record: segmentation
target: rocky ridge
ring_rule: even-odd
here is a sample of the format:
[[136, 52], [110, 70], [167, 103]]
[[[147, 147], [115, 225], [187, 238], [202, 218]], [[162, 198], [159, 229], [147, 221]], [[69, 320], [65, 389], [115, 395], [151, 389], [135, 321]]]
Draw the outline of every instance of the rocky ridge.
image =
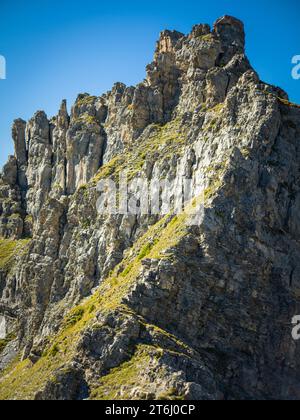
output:
[[[0, 345], [0, 399], [299, 399], [299, 346], [292, 340], [290, 324], [292, 317], [299, 312], [300, 280], [299, 214], [300, 208], [299, 153], [300, 107], [290, 103], [285, 92], [262, 82], [245, 55], [245, 34], [242, 22], [226, 15], [217, 21], [212, 29], [207, 25], [196, 25], [188, 36], [175, 31], [163, 31], [158, 42], [153, 63], [148, 66], [146, 79], [134, 88], [118, 83], [104, 96], [79, 95], [69, 116], [64, 100], [57, 116], [49, 120], [43, 111], [37, 112], [29, 122], [15, 121], [13, 127], [15, 154], [4, 167], [0, 182], [0, 321], [5, 330]], [[98, 215], [96, 183], [108, 177], [115, 179], [124, 168], [130, 177], [141, 174], [150, 179], [158, 173], [170, 181], [184, 175], [195, 180], [202, 176], [205, 201], [204, 217], [200, 226], [188, 227], [185, 215], [147, 216]]]

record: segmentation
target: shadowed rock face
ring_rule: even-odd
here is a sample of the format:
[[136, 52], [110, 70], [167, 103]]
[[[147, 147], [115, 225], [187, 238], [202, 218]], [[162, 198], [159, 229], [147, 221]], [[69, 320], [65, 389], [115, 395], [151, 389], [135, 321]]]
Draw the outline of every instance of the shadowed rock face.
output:
[[[300, 222], [299, 168], [300, 152], [300, 108], [289, 102], [285, 92], [260, 81], [245, 55], [245, 35], [242, 21], [225, 16], [217, 20], [212, 29], [207, 25], [196, 25], [188, 36], [175, 31], [162, 31], [144, 81], [134, 88], [118, 83], [102, 97], [79, 94], [69, 116], [65, 100], [56, 116], [50, 120], [41, 110], [27, 123], [21, 120], [14, 121], [12, 134], [15, 145], [15, 156], [9, 158], [0, 179], [0, 318], [6, 336], [0, 342], [0, 369], [5, 368], [19, 353], [24, 361], [0, 378], [0, 399], [177, 399], [299, 399], [300, 361], [299, 347], [291, 336], [291, 320], [300, 310]], [[184, 175], [195, 181], [202, 178], [205, 199], [204, 217], [200, 226], [188, 227], [183, 217], [99, 215], [96, 209], [97, 198], [96, 181], [108, 177], [118, 180], [118, 172], [126, 169], [130, 176], [141, 175], [149, 179], [159, 174], [172, 181]]]

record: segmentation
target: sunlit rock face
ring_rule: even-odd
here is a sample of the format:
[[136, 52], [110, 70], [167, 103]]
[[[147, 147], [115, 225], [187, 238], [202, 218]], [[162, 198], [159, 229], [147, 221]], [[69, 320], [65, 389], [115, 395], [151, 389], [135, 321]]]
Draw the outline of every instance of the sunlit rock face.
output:
[[0, 339], [5, 339], [6, 337], [6, 320], [4, 316], [0, 316]]
[[[156, 47], [153, 62], [147, 66], [145, 80], [133, 88], [118, 82], [101, 98], [80, 93], [69, 114], [64, 100], [57, 115], [50, 120], [43, 111], [37, 112], [30, 121], [15, 120], [12, 131], [15, 153], [4, 167], [0, 180], [0, 370], [8, 367], [18, 354], [23, 362], [0, 377], [0, 399], [299, 399], [300, 360], [299, 347], [291, 335], [291, 320], [300, 310], [300, 201], [299, 166], [300, 110], [281, 89], [262, 83], [245, 55], [245, 32], [241, 21], [225, 15], [211, 27], [205, 24], [196, 25], [188, 35], [173, 31], [162, 31]], [[132, 180], [137, 177], [166, 179], [178, 186], [182, 177], [189, 178], [194, 186], [201, 180], [204, 211], [200, 225], [187, 225], [185, 215], [150, 215], [98, 214], [96, 204], [98, 199], [97, 182], [107, 178], [120, 182], [119, 174], [125, 171]]]

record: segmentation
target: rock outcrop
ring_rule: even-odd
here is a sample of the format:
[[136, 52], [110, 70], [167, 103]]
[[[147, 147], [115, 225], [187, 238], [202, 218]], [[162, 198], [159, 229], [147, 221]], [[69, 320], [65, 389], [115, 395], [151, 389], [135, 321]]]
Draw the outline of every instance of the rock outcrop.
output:
[[[291, 336], [291, 319], [300, 312], [300, 183], [299, 170], [300, 148], [300, 110], [281, 89], [262, 83], [245, 55], [245, 34], [242, 22], [227, 15], [217, 21], [212, 29], [207, 25], [196, 25], [188, 36], [175, 31], [162, 32], [144, 81], [134, 88], [118, 83], [104, 96], [79, 95], [69, 116], [64, 100], [57, 116], [49, 120], [43, 111], [38, 111], [28, 123], [18, 119], [13, 126], [15, 156], [8, 159], [0, 180], [0, 324], [5, 336], [0, 338], [0, 399], [72, 400], [97, 399], [300, 399], [300, 348]], [[201, 184], [204, 210], [201, 224], [190, 226], [187, 214], [98, 214], [97, 209], [97, 182], [109, 178], [118, 182], [121, 171], [127, 171], [128, 177], [163, 178], [179, 186], [182, 176]]]

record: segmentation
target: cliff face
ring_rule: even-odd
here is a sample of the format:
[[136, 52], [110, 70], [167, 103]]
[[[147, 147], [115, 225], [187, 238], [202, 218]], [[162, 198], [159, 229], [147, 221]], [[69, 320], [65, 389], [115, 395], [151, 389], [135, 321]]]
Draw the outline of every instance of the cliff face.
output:
[[[79, 95], [69, 117], [64, 100], [57, 116], [50, 120], [39, 110], [28, 123], [18, 119], [13, 126], [15, 153], [4, 167], [0, 182], [0, 342], [0, 399], [178, 399], [247, 399], [262, 398], [299, 399], [300, 347], [292, 340], [290, 324], [293, 316], [300, 313], [300, 181], [300, 110], [281, 89], [264, 84], [252, 68], [244, 53], [245, 37], [243, 23], [226, 15], [217, 21], [212, 31], [208, 25], [197, 25], [189, 35], [168, 31], [162, 33], [158, 42], [153, 63], [148, 66], [146, 80], [134, 88], [117, 83], [111, 91], [101, 97]], [[169, 180], [179, 180], [183, 175], [203, 184], [204, 214], [200, 226], [189, 226], [186, 215], [100, 215], [97, 211], [97, 182], [108, 177], [117, 180], [121, 170], [127, 170], [130, 179], [141, 174], [149, 180], [158, 175]]]

